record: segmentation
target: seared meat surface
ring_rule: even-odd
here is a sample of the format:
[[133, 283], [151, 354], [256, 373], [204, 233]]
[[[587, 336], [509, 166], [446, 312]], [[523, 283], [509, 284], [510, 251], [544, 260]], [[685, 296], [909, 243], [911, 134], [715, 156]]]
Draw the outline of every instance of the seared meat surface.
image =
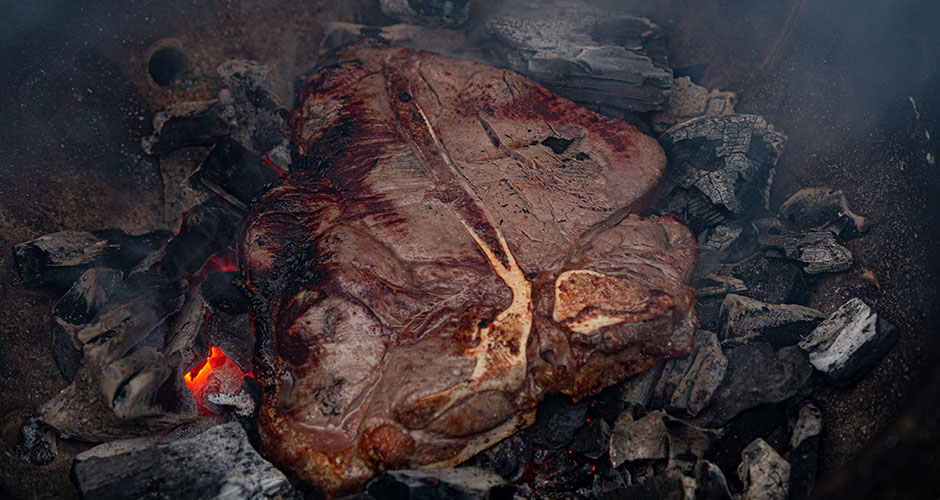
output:
[[301, 156], [302, 172], [288, 175], [253, 205], [239, 240], [239, 260], [251, 293], [253, 321], [259, 340], [259, 379], [265, 389], [260, 425], [263, 451], [276, 463], [333, 495], [354, 490], [383, 468], [452, 466], [531, 423], [537, 403], [548, 393], [562, 392], [578, 399], [652, 366], [661, 356], [685, 354], [697, 324], [693, 308], [694, 293], [685, 283], [698, 253], [693, 235], [675, 219], [634, 215], [654, 199], [665, 168], [665, 156], [656, 142], [627, 124], [586, 110], [512, 71], [364, 41], [341, 49], [310, 81], [292, 118], [293, 139]]

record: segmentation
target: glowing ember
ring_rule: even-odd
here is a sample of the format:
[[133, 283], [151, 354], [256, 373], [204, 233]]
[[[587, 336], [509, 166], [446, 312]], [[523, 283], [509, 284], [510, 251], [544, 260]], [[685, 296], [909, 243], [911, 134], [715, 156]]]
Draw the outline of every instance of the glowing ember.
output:
[[270, 156], [265, 156], [263, 159], [279, 173], [279, 175], [283, 175], [287, 172], [286, 171], [275, 163], [268, 157]]
[[207, 405], [206, 397], [210, 394], [220, 392], [230, 394], [235, 394], [240, 390], [242, 381], [245, 376], [253, 377], [253, 373], [244, 373], [235, 362], [228, 358], [218, 346], [212, 346], [209, 355], [205, 361], [184, 376], [185, 382], [194, 396], [197, 406], [207, 413], [212, 411]]

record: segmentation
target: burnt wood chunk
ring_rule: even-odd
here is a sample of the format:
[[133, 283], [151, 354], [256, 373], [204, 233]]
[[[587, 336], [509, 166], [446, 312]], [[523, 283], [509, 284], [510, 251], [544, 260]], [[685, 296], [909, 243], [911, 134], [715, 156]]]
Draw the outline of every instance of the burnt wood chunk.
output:
[[742, 462], [738, 469], [739, 478], [745, 486], [745, 495], [748, 500], [786, 500], [788, 496], [790, 476], [790, 465], [766, 442], [762, 439], [757, 439], [749, 445], [742, 453]]
[[467, 21], [470, 15], [470, 0], [379, 0], [381, 12], [390, 17], [408, 23], [431, 26], [454, 26], [462, 24]]
[[193, 208], [185, 214], [179, 233], [173, 237], [167, 245], [165, 254], [162, 260], [162, 268], [171, 275], [186, 277], [193, 275], [214, 255], [233, 245], [237, 234], [240, 218], [214, 200], [210, 200]]
[[691, 352], [684, 357], [667, 360], [662, 376], [657, 384], [652, 406], [694, 417], [708, 404], [712, 396], [724, 378], [728, 362], [722, 351], [720, 344], [715, 334], [704, 330], [700, 330], [695, 333], [695, 344]]
[[142, 139], [142, 149], [146, 154], [159, 155], [186, 147], [204, 145], [217, 138], [229, 134], [233, 127], [228, 117], [234, 112], [230, 103], [213, 99], [205, 101], [195, 101], [175, 103], [154, 115], [153, 122], [153, 134]]
[[698, 488], [697, 493], [695, 498], [702, 500], [731, 500], [732, 498], [726, 479], [720, 468], [716, 465], [710, 462], [703, 460], [698, 463], [696, 476]]
[[237, 271], [221, 272], [209, 274], [200, 286], [200, 291], [208, 309], [208, 336], [210, 344], [219, 348], [246, 373], [253, 371], [254, 341], [248, 315], [248, 299], [234, 281], [237, 277]]
[[812, 492], [815, 484], [819, 458], [821, 437], [823, 426], [822, 413], [816, 406], [807, 403], [800, 407], [798, 418], [791, 436], [789, 457], [791, 468], [789, 491], [791, 498], [807, 498]]
[[643, 112], [660, 109], [666, 104], [673, 81], [672, 72], [667, 63], [665, 41], [660, 27], [646, 18], [612, 12], [581, 1], [557, 1], [541, 2], [526, 0], [504, 3], [491, 14], [484, 26], [486, 38], [480, 41], [490, 63], [517, 71], [582, 105], [615, 116], [630, 112]]
[[127, 272], [153, 252], [163, 246], [172, 234], [168, 231], [160, 230], [140, 235], [130, 235], [118, 229], [105, 229], [90, 232], [78, 231], [67, 231], [48, 234], [14, 247], [14, 256], [17, 273], [25, 287], [48, 287], [64, 291], [70, 287], [86, 269], [93, 267], [105, 267]]
[[891, 347], [897, 339], [897, 329], [876, 313], [873, 309], [860, 299], [855, 298], [849, 301], [816, 327], [800, 346], [809, 353], [809, 361], [817, 370], [838, 381], [845, 382], [850, 381], [877, 362]]
[[649, 460], [667, 458], [667, 430], [663, 419], [665, 415], [662, 411], [652, 411], [636, 421], [628, 410], [618, 418], [613, 427], [610, 439], [610, 458], [614, 467], [618, 467], [623, 463], [641, 460]]
[[73, 470], [75, 481], [84, 498], [88, 500], [153, 499], [161, 498], [188, 499], [221, 498], [290, 499], [298, 497], [286, 477], [253, 449], [242, 427], [234, 423], [216, 426], [192, 438], [179, 440], [157, 446], [104, 457], [91, 457], [76, 463]]
[[667, 106], [662, 110], [652, 114], [652, 124], [654, 131], [661, 133], [673, 125], [695, 118], [703, 116], [723, 115], [732, 114], [737, 100], [735, 93], [707, 89], [692, 82], [689, 76], [675, 78]]
[[77, 338], [78, 331], [94, 318], [114, 289], [123, 278], [123, 272], [106, 268], [93, 268], [85, 271], [75, 283], [55, 305], [52, 310], [53, 322], [53, 342], [52, 347], [53, 357], [61, 373], [66, 380], [71, 381], [77, 372], [82, 358], [81, 343]]
[[463, 467], [455, 469], [435, 470], [404, 470], [385, 472], [369, 485], [368, 492], [374, 498], [379, 500], [418, 499], [475, 499], [498, 498], [511, 498], [516, 487], [506, 483], [499, 475], [489, 471], [473, 467]]
[[762, 404], [780, 402], [794, 396], [806, 385], [813, 371], [805, 353], [796, 346], [785, 347], [775, 352], [769, 343], [757, 341], [728, 350], [728, 365], [724, 379], [713, 396], [709, 405], [696, 417], [695, 421], [705, 426], [721, 426], [743, 411]]
[[720, 311], [720, 334], [723, 341], [742, 343], [757, 339], [768, 342], [777, 347], [797, 344], [825, 318], [824, 314], [812, 308], [793, 304], [770, 304], [736, 294], [728, 294], [722, 303]]
[[466, 462], [466, 466], [472, 466], [495, 472], [507, 481], [516, 482], [522, 478], [532, 457], [532, 446], [518, 435], [514, 435], [479, 453]]
[[234, 140], [226, 137], [219, 140], [212, 148], [204, 161], [190, 178], [237, 207], [244, 211], [249, 202], [269, 184], [278, 178], [280, 173], [272, 166]]
[[682, 188], [696, 190], [705, 196], [712, 204], [736, 214], [755, 207], [767, 208], [768, 185], [772, 178], [772, 172], [785, 144], [786, 136], [779, 132], [762, 117], [755, 115], [731, 114], [697, 118], [678, 124], [662, 133], [660, 140], [671, 165], [670, 178]]
[[808, 274], [814, 274], [845, 271], [851, 268], [854, 262], [852, 252], [837, 242], [834, 234], [829, 231], [810, 231], [803, 233], [796, 233], [784, 232], [777, 234], [760, 234], [758, 241], [763, 247], [778, 251], [783, 257], [801, 264], [804, 272]]

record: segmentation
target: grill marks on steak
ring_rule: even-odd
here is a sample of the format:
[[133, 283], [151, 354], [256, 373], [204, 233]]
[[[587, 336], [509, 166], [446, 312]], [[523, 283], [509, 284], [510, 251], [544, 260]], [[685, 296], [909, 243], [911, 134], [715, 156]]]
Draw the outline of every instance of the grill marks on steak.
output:
[[692, 292], [684, 283], [697, 254], [694, 239], [685, 227], [670, 218], [641, 218], [631, 214], [653, 199], [666, 162], [656, 142], [626, 124], [583, 109], [515, 73], [470, 62], [362, 42], [343, 49], [310, 81], [292, 121], [294, 141], [309, 172], [290, 175], [255, 204], [240, 237], [239, 256], [252, 301], [265, 396], [260, 421], [263, 448], [271, 459], [329, 492], [350, 491], [382, 468], [453, 465], [530, 423], [538, 400], [557, 390], [580, 398], [652, 365], [663, 354], [680, 355], [688, 348], [695, 325]]

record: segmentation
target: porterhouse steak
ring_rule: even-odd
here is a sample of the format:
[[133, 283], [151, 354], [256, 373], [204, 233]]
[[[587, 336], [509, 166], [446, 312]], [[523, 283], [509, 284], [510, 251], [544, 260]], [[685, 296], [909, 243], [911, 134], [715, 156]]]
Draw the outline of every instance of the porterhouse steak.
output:
[[586, 110], [516, 73], [476, 63], [362, 41], [343, 48], [311, 79], [291, 120], [302, 171], [285, 177], [254, 204], [240, 236], [239, 257], [245, 283], [253, 295], [252, 310], [264, 396], [260, 417], [261, 447], [270, 459], [332, 495], [353, 490], [384, 468], [452, 466], [531, 423], [537, 403], [548, 393], [561, 392], [579, 399], [651, 366], [661, 357], [686, 353], [697, 324], [693, 308], [694, 292], [685, 284], [698, 250], [688, 229], [672, 218], [635, 216], [655, 197], [666, 163], [658, 143], [627, 124]]

